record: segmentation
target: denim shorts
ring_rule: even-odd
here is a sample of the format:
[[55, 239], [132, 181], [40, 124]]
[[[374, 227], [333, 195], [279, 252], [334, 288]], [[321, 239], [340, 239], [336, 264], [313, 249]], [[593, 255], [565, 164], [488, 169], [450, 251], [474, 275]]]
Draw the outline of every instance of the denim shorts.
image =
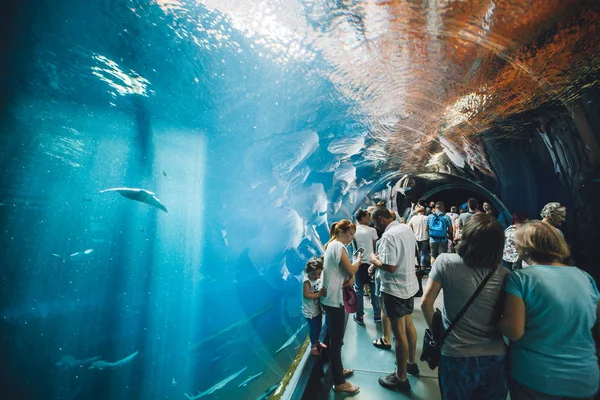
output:
[[443, 395], [443, 400], [462, 400], [466, 399], [477, 400], [505, 400], [508, 392], [508, 375], [506, 359], [504, 355], [469, 357], [451, 357], [442, 355], [439, 368], [439, 373], [440, 385]]

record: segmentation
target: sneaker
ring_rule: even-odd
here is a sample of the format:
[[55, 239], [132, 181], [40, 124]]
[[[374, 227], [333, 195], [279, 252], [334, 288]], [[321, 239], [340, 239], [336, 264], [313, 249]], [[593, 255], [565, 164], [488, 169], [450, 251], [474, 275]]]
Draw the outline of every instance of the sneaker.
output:
[[362, 316], [358, 317], [355, 313], [353, 316], [354, 322], [355, 320], [358, 324], [363, 325], [364, 325], [364, 318]]
[[317, 345], [312, 345], [311, 348], [311, 355], [314, 356], [318, 356], [319, 352], [318, 347], [317, 349]]
[[323, 343], [319, 341], [317, 344], [317, 346], [321, 349], [326, 349], [329, 347]]
[[407, 362], [407, 373], [412, 375], [415, 376], [419, 376], [420, 372], [417, 364], [415, 363], [413, 363]]
[[381, 323], [382, 320], [381, 315], [374, 315], [374, 322], [377, 323]]
[[379, 378], [379, 382], [382, 386], [392, 390], [396, 390], [402, 392], [411, 392], [411, 387], [410, 383], [407, 378], [407, 380], [403, 381], [397, 376], [396, 372], [393, 372], [385, 376]]

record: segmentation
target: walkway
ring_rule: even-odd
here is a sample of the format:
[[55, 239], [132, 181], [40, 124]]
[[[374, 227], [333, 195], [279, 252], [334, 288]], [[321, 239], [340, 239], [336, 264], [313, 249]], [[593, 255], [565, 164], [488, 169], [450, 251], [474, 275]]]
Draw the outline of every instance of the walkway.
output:
[[[412, 393], [406, 394], [389, 390], [381, 386], [378, 382], [379, 377], [389, 373], [395, 368], [395, 354], [393, 349], [389, 351], [378, 349], [372, 345], [372, 341], [382, 336], [381, 325], [373, 323], [373, 316], [370, 302], [365, 296], [365, 326], [360, 326], [349, 316], [346, 330], [342, 355], [344, 367], [354, 369], [356, 373], [348, 380], [353, 384], [358, 385], [361, 389], [359, 394], [348, 398], [357, 399], [376, 399], [380, 400], [393, 399], [412, 399], [437, 400], [441, 398], [438, 386], [437, 369], [432, 371], [427, 365], [419, 360], [421, 352], [423, 334], [426, 326], [420, 307], [420, 298], [415, 298], [415, 310], [413, 314], [413, 320], [418, 334], [417, 347], [417, 361], [421, 374], [419, 378], [408, 375], [412, 388]], [[331, 391], [330, 399], [339, 399], [346, 398], [346, 396]], [[437, 302], [443, 298], [441, 292]]]

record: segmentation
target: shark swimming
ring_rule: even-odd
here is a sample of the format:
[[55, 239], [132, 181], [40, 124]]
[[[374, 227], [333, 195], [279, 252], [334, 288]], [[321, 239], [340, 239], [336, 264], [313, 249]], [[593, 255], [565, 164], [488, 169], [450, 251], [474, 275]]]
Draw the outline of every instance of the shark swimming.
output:
[[135, 358], [139, 354], [139, 350], [120, 360], [113, 362], [109, 362], [102, 360], [94, 361], [88, 369], [97, 369], [101, 370], [111, 368], [116, 368], [121, 366], [125, 364]]
[[304, 323], [298, 330], [298, 331], [291, 336], [276, 352], [277, 353], [281, 352], [283, 350], [292, 344], [293, 342], [296, 338], [302, 331], [307, 324], [308, 323]]
[[111, 192], [117, 192], [122, 196], [130, 199], [145, 203], [157, 208], [167, 213], [168, 213], [167, 209], [160, 201], [153, 192], [148, 191], [144, 189], [134, 188], [128, 188], [124, 187], [122, 188], [113, 188], [102, 190], [101, 189], [100, 193]]
[[197, 394], [196, 396], [191, 396], [185, 392], [185, 395], [188, 400], [195, 400], [200, 398], [211, 394], [220, 389], [224, 387], [230, 382], [236, 378], [244, 372], [248, 368], [246, 367], [241, 370], [231, 375], [224, 379], [205, 391]]

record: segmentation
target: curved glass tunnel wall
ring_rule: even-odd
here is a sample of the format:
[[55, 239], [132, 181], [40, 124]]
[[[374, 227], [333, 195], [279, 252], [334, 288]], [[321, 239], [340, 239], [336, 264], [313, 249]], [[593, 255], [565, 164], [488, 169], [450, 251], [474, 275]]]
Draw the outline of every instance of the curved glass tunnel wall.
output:
[[[0, 387], [13, 398], [100, 399], [133, 398], [253, 398], [276, 391], [307, 335], [300, 309], [302, 270], [307, 258], [321, 253], [330, 222], [349, 217], [358, 206], [392, 193], [397, 178], [420, 171], [453, 175], [469, 180], [496, 196], [510, 211], [523, 210], [535, 217], [545, 202], [559, 200], [570, 210], [565, 231], [579, 265], [597, 275], [593, 262], [597, 226], [599, 109], [594, 60], [583, 57], [595, 50], [595, 5], [563, 1], [513, 31], [537, 44], [574, 43], [586, 53], [564, 52], [576, 59], [563, 82], [531, 66], [515, 44], [499, 55], [493, 53], [504, 40], [501, 21], [521, 22], [509, 9], [489, 13], [486, 5], [473, 2], [474, 10], [394, 9], [363, 4], [279, 5], [270, 8], [260, 2], [95, 0], [83, 3], [60, 1], [10, 1], [3, 10], [0, 68], [0, 174], [0, 355]], [[542, 97], [519, 99], [516, 107], [502, 101], [506, 88], [496, 82], [524, 83], [542, 85]], [[401, 32], [429, 44], [417, 50], [406, 47], [388, 49]], [[382, 85], [379, 80], [405, 71], [415, 73]], [[478, 23], [454, 17], [453, 12], [482, 16]], [[555, 22], [537, 37], [539, 17]], [[119, 188], [141, 188], [156, 194], [110, 191]], [[568, 29], [579, 12], [581, 30]], [[436, 73], [441, 61], [447, 62], [444, 77]], [[535, 69], [537, 76], [507, 74]], [[393, 26], [405, 20], [417, 21], [416, 26]], [[557, 91], [561, 101], [543, 96]], [[591, 75], [576, 75], [578, 66]], [[444, 48], [465, 50], [446, 54]], [[579, 37], [560, 36], [564, 30]], [[426, 80], [416, 71], [430, 72]], [[429, 54], [430, 60], [413, 58]]]

